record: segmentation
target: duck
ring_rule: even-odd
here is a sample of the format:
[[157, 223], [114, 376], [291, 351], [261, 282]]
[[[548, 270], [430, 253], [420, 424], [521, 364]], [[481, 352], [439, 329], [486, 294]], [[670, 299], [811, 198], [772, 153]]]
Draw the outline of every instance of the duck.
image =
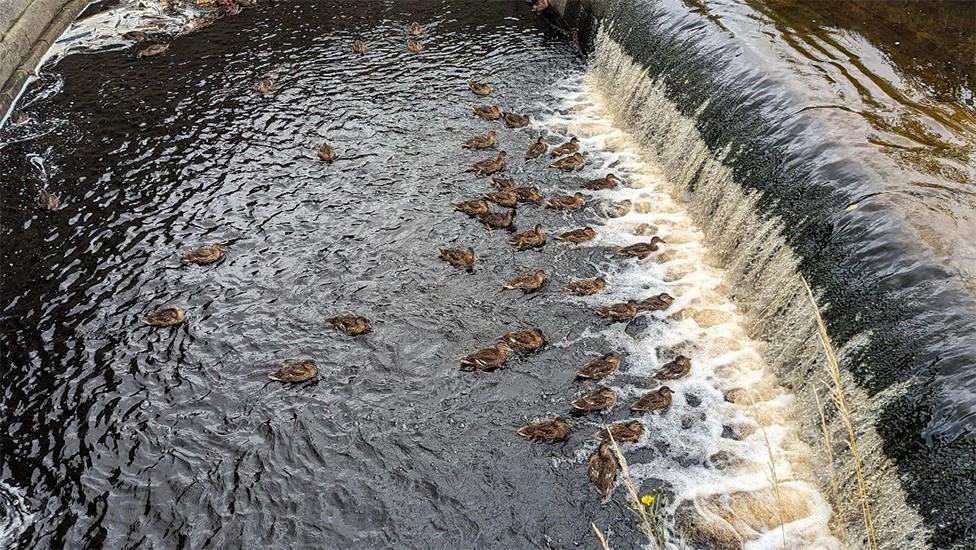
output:
[[616, 398], [615, 392], [610, 388], [602, 387], [586, 393], [571, 402], [572, 408], [578, 411], [587, 412], [596, 412], [605, 410], [610, 408], [614, 405]]
[[136, 42], [144, 42], [149, 38], [145, 32], [137, 30], [125, 32], [122, 36], [124, 39], [129, 40]]
[[22, 125], [27, 123], [30, 119], [29, 115], [25, 112], [21, 110], [16, 110], [11, 113], [10, 118], [10, 122], [15, 125]]
[[477, 217], [487, 229], [506, 229], [511, 227], [515, 214], [515, 209], [508, 209], [503, 212], [488, 212]]
[[494, 146], [496, 142], [496, 135], [495, 131], [490, 131], [483, 136], [476, 136], [469, 139], [462, 145], [462, 148], [468, 149], [479, 150], [488, 149]]
[[585, 181], [581, 186], [586, 189], [593, 190], [604, 190], [616, 188], [620, 184], [620, 180], [614, 174], [610, 173], [604, 177]]
[[468, 86], [471, 92], [472, 92], [476, 95], [484, 97], [490, 95], [494, 89], [490, 85], [474, 81], [469, 81]]
[[318, 368], [317, 363], [309, 359], [301, 359], [286, 362], [284, 366], [273, 372], [267, 375], [270, 380], [288, 383], [300, 383], [310, 380], [316, 376], [318, 372]]
[[551, 197], [545, 201], [547, 206], [550, 208], [558, 210], [576, 210], [582, 208], [585, 203], [585, 196], [581, 193], [576, 193], [572, 196], [564, 195], [559, 195]]
[[257, 80], [254, 85], [254, 90], [263, 95], [270, 93], [274, 87], [274, 82], [270, 77], [266, 76]]
[[494, 191], [483, 194], [485, 198], [490, 201], [501, 206], [509, 208], [515, 208], [518, 201], [518, 196], [516, 190], [506, 190], [504, 191]]
[[60, 206], [61, 202], [59, 196], [49, 192], [48, 190], [41, 188], [35, 203], [41, 208], [47, 210], [55, 210]]
[[630, 321], [639, 314], [643, 312], [638, 302], [634, 300], [630, 300], [625, 303], [618, 303], [601, 306], [596, 309], [597, 316], [616, 322]]
[[350, 336], [358, 336], [369, 332], [371, 328], [370, 323], [367, 319], [361, 316], [353, 314], [343, 314], [326, 320], [333, 328]]
[[562, 287], [568, 292], [580, 296], [588, 296], [596, 293], [606, 288], [607, 284], [606, 280], [602, 276], [590, 279], [584, 279], [571, 282]]
[[509, 280], [503, 284], [502, 288], [508, 290], [521, 290], [526, 294], [538, 291], [544, 285], [548, 278], [547, 273], [543, 270], [539, 270], [533, 273], [525, 273]]
[[570, 424], [565, 420], [561, 418], [550, 418], [533, 422], [519, 428], [516, 432], [519, 436], [532, 440], [536, 440], [549, 443], [565, 440], [570, 430]]
[[665, 411], [671, 406], [673, 390], [667, 386], [662, 386], [656, 390], [644, 393], [638, 400], [631, 405], [630, 410], [636, 413], [645, 413], [655, 411]]
[[674, 301], [674, 298], [670, 295], [666, 293], [660, 293], [660, 294], [644, 299], [638, 302], [638, 308], [643, 311], [662, 311], [668, 309]]
[[354, 41], [352, 49], [354, 53], [361, 55], [365, 54], [367, 49], [365, 42], [360, 39]]
[[169, 43], [156, 43], [149, 46], [138, 51], [136, 55], [137, 58], [152, 57], [160, 55], [166, 52], [169, 47]]
[[675, 380], [683, 377], [687, 375], [691, 368], [691, 360], [687, 357], [679, 354], [675, 359], [667, 363], [658, 370], [655, 374], [655, 378], [659, 380]]
[[534, 143], [527, 150], [525, 155], [525, 159], [534, 159], [544, 155], [548, 148], [548, 144], [544, 140], [543, 136], [541, 134]]
[[539, 349], [546, 344], [546, 339], [542, 331], [536, 328], [529, 329], [510, 332], [498, 338], [497, 341], [505, 343], [514, 350], [527, 351], [534, 351]]
[[524, 186], [516, 188], [516, 192], [518, 197], [518, 201], [524, 203], [541, 203], [544, 199], [537, 187], [533, 186]]
[[414, 53], [420, 53], [424, 48], [416, 39], [411, 38], [407, 40], [406, 46], [408, 50]]
[[455, 210], [472, 217], [476, 217], [486, 213], [489, 211], [489, 207], [485, 201], [477, 199], [473, 199], [460, 202], [454, 204]]
[[494, 347], [484, 348], [466, 356], [460, 358], [460, 363], [478, 370], [492, 370], [497, 368], [504, 364], [507, 360], [509, 353], [513, 351], [511, 347], [505, 342], [497, 342]]
[[501, 150], [495, 158], [491, 158], [479, 161], [472, 165], [472, 170], [482, 175], [489, 175], [503, 170], [505, 166], [507, 156], [507, 152]]
[[533, 4], [531, 9], [533, 13], [537, 15], [541, 15], [549, 8], [550, 4], [549, 0], [534, 0]]
[[576, 376], [581, 379], [599, 380], [605, 377], [619, 369], [621, 362], [621, 357], [613, 353], [607, 353], [588, 362], [584, 367], [577, 371]]
[[531, 230], [514, 234], [509, 238], [508, 242], [516, 251], [520, 251], [531, 248], [542, 247], [546, 242], [544, 229], [541, 224], [538, 224]]
[[609, 218], [617, 218], [625, 216], [631, 211], [633, 204], [631, 200], [625, 200], [612, 203], [604, 207], [604, 213]]
[[492, 177], [492, 186], [496, 189], [501, 191], [516, 190], [517, 186], [515, 180], [511, 178], [506, 178]]
[[664, 240], [656, 236], [651, 239], [651, 242], [641, 242], [631, 245], [623, 247], [617, 250], [617, 255], [627, 257], [642, 259], [646, 259], [650, 254], [659, 250], [659, 244], [664, 244]]
[[511, 112], [503, 112], [503, 119], [506, 127], [511, 128], [520, 128], [528, 126], [530, 120], [528, 115], [523, 115]]
[[496, 106], [477, 106], [472, 109], [476, 115], [486, 120], [499, 120], [502, 115], [500, 109]]
[[423, 28], [418, 22], [414, 21], [409, 24], [407, 28], [408, 32], [411, 36], [419, 36], [423, 34]]
[[439, 252], [440, 257], [454, 267], [465, 269], [470, 269], [473, 265], [475, 261], [475, 254], [472, 248], [469, 247], [464, 249], [440, 249]]
[[608, 427], [600, 431], [599, 436], [602, 441], [606, 443], [610, 443], [610, 436], [612, 435], [614, 441], [621, 443], [625, 442], [630, 443], [638, 441], [644, 432], [644, 427], [641, 421], [634, 420], [613, 423]]
[[556, 237], [557, 240], [564, 242], [579, 244], [589, 241], [595, 238], [596, 234], [595, 230], [590, 227], [583, 227], [585, 228], [576, 229], [566, 232]]
[[188, 253], [181, 258], [181, 262], [184, 264], [207, 265], [215, 263], [224, 257], [225, 248], [222, 244], [216, 243], [209, 245], [205, 245], [197, 248]]
[[579, 168], [585, 164], [585, 157], [580, 153], [575, 153], [572, 155], [560, 158], [550, 164], [549, 167], [567, 171], [572, 171]]
[[187, 317], [187, 313], [185, 309], [181, 307], [166, 307], [144, 316], [143, 321], [147, 324], [154, 327], [172, 327], [183, 323]]
[[587, 474], [589, 479], [600, 495], [604, 498], [608, 497], [613, 488], [615, 482], [618, 465], [617, 459], [609, 445], [605, 443], [600, 445], [591, 457], [588, 462]]
[[572, 137], [569, 141], [562, 144], [553, 149], [551, 155], [553, 158], [571, 155], [579, 151], [579, 141], [576, 137]]
[[324, 162], [330, 163], [334, 161], [337, 157], [337, 153], [335, 149], [327, 143], [323, 143], [319, 148], [317, 153], [320, 160]]

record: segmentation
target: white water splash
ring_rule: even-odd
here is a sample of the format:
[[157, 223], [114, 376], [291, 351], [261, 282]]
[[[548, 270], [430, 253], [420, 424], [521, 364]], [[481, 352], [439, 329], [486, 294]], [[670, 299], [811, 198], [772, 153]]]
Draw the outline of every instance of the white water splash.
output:
[[22, 491], [15, 487], [0, 481], [0, 548], [6, 548], [14, 542], [32, 521], [33, 514], [28, 507]]

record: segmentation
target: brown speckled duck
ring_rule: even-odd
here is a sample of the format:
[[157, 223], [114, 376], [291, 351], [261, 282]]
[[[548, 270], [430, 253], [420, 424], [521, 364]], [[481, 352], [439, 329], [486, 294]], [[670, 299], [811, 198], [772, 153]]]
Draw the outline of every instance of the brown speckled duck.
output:
[[679, 354], [675, 359], [667, 363], [658, 370], [655, 374], [655, 378], [659, 380], [675, 380], [683, 377], [687, 375], [691, 368], [691, 360], [687, 357]]
[[617, 218], [625, 216], [631, 211], [633, 204], [631, 200], [622, 200], [624, 201], [615, 202], [605, 206], [604, 209], [604, 214], [610, 218]]
[[500, 171], [504, 169], [506, 164], [507, 152], [502, 151], [498, 153], [496, 157], [483, 160], [477, 162], [472, 165], [472, 171], [476, 172], [482, 175], [489, 175]]
[[559, 241], [577, 244], [587, 242], [595, 238], [596, 234], [595, 230], [590, 227], [584, 227], [586, 228], [575, 229], [564, 233], [556, 237]]
[[365, 42], [360, 39], [356, 39], [353, 44], [353, 52], [359, 55], [362, 55], [366, 53], [367, 49]]
[[525, 438], [532, 440], [536, 440], [548, 443], [564, 440], [567, 436], [570, 430], [570, 424], [565, 420], [561, 418], [553, 418], [551, 419], [544, 419], [530, 423], [518, 429], [516, 433]]
[[558, 159], [550, 164], [550, 167], [569, 172], [577, 169], [581, 167], [585, 164], [585, 157], [580, 153], [575, 153], [572, 155]]
[[418, 22], [414, 21], [409, 24], [407, 28], [408, 32], [412, 36], [421, 36], [423, 32], [423, 28]]
[[371, 328], [368, 320], [361, 316], [353, 314], [344, 314], [328, 319], [328, 322], [337, 330], [351, 336], [358, 336], [367, 333]]
[[506, 127], [511, 128], [520, 128], [528, 126], [530, 121], [529, 116], [510, 112], [503, 112], [503, 120]]
[[212, 244], [199, 247], [189, 252], [181, 258], [182, 264], [208, 265], [215, 263], [224, 257], [225, 247], [221, 244]]
[[584, 206], [586, 197], [581, 193], [576, 193], [572, 196], [564, 195], [559, 195], [551, 197], [545, 201], [547, 206], [550, 208], [558, 210], [578, 210]]
[[517, 187], [515, 180], [511, 178], [492, 177], [492, 186], [498, 190], [503, 191], [511, 190], [515, 190]]
[[660, 294], [638, 301], [638, 308], [642, 311], [662, 311], [667, 309], [674, 303], [674, 298], [670, 295], [666, 293], [660, 293]]
[[269, 77], [265, 76], [257, 80], [254, 85], [254, 90], [263, 95], [270, 93], [273, 90], [274, 86], [273, 80]]
[[489, 207], [485, 201], [476, 199], [464, 201], [455, 204], [455, 210], [472, 217], [476, 217], [486, 213], [489, 211]]
[[659, 249], [659, 244], [663, 244], [665, 242], [660, 238], [656, 236], [651, 239], [651, 242], [641, 242], [618, 249], [617, 255], [634, 258], [645, 259], [651, 254]]
[[515, 189], [518, 196], [518, 201], [524, 203], [541, 203], [544, 199], [537, 187], [531, 186], [522, 186]]
[[502, 115], [500, 109], [496, 106], [478, 106], [473, 108], [475, 114], [481, 118], [488, 120], [499, 120]]
[[503, 212], [488, 212], [477, 217], [486, 228], [494, 230], [499, 229], [506, 229], [512, 226], [516, 211], [513, 209], [509, 209]]
[[573, 154], [579, 151], [579, 142], [576, 137], [572, 137], [569, 141], [562, 144], [553, 149], [551, 156], [554, 157], [562, 157]]
[[332, 146], [327, 143], [323, 143], [319, 148], [317, 152], [318, 157], [321, 161], [329, 163], [333, 162], [337, 157], [337, 152]]
[[478, 370], [492, 370], [498, 368], [506, 362], [509, 354], [513, 350], [509, 345], [504, 342], [497, 342], [494, 347], [486, 348], [477, 351], [464, 357], [460, 358], [460, 363]]
[[166, 52], [169, 47], [169, 43], [159, 43], [150, 45], [138, 51], [136, 55], [137, 58], [152, 57], [160, 55]]
[[599, 432], [599, 436], [602, 441], [607, 442], [611, 441], [609, 435], [613, 435], [613, 440], [618, 443], [632, 443], [638, 441], [644, 432], [644, 426], [639, 420], [631, 420], [629, 421], [623, 421], [614, 423]]
[[484, 194], [484, 197], [488, 200], [494, 203], [507, 208], [515, 208], [518, 201], [518, 193], [514, 190], [501, 190], [499, 191], [492, 191]]
[[494, 147], [496, 140], [496, 135], [495, 131], [490, 131], [483, 136], [476, 136], [469, 139], [462, 145], [462, 148], [468, 149], [479, 150], [488, 149]]
[[642, 310], [638, 302], [634, 300], [630, 300], [625, 303], [618, 303], [601, 306], [596, 309], [597, 316], [617, 322], [629, 321], [642, 312]]
[[543, 136], [541, 134], [534, 143], [530, 146], [526, 152], [525, 157], [527, 159], [534, 159], [539, 157], [545, 154], [548, 148], [548, 144], [544, 140]]
[[510, 332], [498, 338], [498, 342], [504, 342], [514, 350], [525, 351], [534, 351], [539, 349], [546, 344], [546, 339], [542, 331], [536, 328], [529, 329]]
[[508, 241], [511, 246], [517, 251], [543, 246], [546, 243], [544, 230], [541, 224], [537, 224], [533, 229], [528, 231], [517, 233], [511, 236]]
[[618, 463], [614, 452], [609, 444], [601, 444], [599, 447], [589, 459], [587, 471], [588, 477], [600, 495], [605, 498], [609, 495], [613, 488], [615, 482]]
[[576, 373], [577, 378], [595, 380], [599, 380], [605, 377], [619, 369], [621, 362], [621, 358], [614, 353], [608, 353], [590, 361]]
[[547, 273], [543, 270], [539, 270], [535, 272], [523, 274], [509, 280], [503, 284], [503, 289], [512, 290], [521, 290], [526, 294], [538, 291], [544, 285], [547, 280]]
[[666, 386], [662, 386], [656, 390], [650, 391], [643, 394], [636, 402], [631, 405], [630, 410], [636, 413], [646, 413], [654, 411], [665, 411], [671, 406], [673, 390]]
[[137, 30], [125, 32], [122, 36], [124, 39], [129, 40], [136, 42], [144, 42], [149, 38], [145, 32]]
[[587, 392], [570, 403], [574, 410], [585, 412], [593, 412], [602, 411], [611, 408], [614, 404], [616, 400], [615, 392], [610, 388], [603, 387]]
[[154, 327], [172, 327], [181, 324], [186, 320], [187, 314], [186, 310], [181, 307], [166, 307], [158, 310], [143, 317], [143, 321], [147, 324]]
[[470, 91], [477, 95], [482, 97], [487, 96], [491, 94], [493, 90], [491, 86], [487, 84], [474, 81], [469, 81], [468, 84]]
[[36, 204], [41, 208], [47, 210], [55, 210], [60, 206], [61, 202], [59, 196], [49, 192], [48, 190], [41, 188], [36, 199]]
[[416, 39], [411, 38], [407, 40], [406, 46], [408, 50], [414, 53], [420, 53], [424, 48]]
[[440, 249], [439, 254], [442, 259], [454, 267], [465, 269], [470, 269], [473, 265], [475, 261], [475, 254], [472, 248], [469, 247], [464, 249]]
[[620, 180], [614, 174], [610, 173], [604, 177], [585, 181], [582, 185], [583, 188], [591, 190], [603, 190], [616, 188], [620, 184]]
[[298, 383], [310, 380], [316, 376], [318, 372], [318, 366], [314, 361], [307, 359], [287, 361], [284, 366], [273, 372], [268, 374], [268, 378], [275, 381], [290, 383]]
[[602, 277], [597, 277], [592, 279], [586, 279], [574, 281], [567, 284], [563, 287], [567, 292], [580, 296], [586, 296], [594, 294], [606, 288], [607, 284], [606, 280]]

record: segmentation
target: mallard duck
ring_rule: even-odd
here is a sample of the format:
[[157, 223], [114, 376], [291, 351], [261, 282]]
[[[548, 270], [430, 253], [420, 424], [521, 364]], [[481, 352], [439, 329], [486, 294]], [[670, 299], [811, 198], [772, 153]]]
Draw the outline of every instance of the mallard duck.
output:
[[56, 210], [60, 205], [60, 200], [59, 196], [51, 193], [46, 189], [41, 188], [39, 192], [36, 201], [36, 203], [40, 208], [48, 210]]
[[572, 171], [579, 168], [585, 164], [585, 157], [580, 153], [574, 153], [573, 155], [557, 159], [548, 166], [565, 171]]
[[369, 332], [371, 328], [369, 321], [365, 318], [361, 316], [353, 314], [344, 314], [326, 320], [337, 330], [351, 336], [358, 336]]
[[505, 190], [503, 191], [493, 191], [484, 194], [484, 197], [488, 200], [506, 208], [512, 208], [516, 207], [518, 200], [518, 196], [516, 190]]
[[591, 279], [586, 279], [574, 281], [567, 284], [563, 287], [567, 292], [581, 296], [586, 296], [594, 294], [604, 289], [607, 285], [606, 280], [602, 277], [598, 277]]
[[624, 201], [615, 202], [604, 207], [604, 212], [607, 217], [612, 218], [618, 218], [626, 215], [632, 210], [632, 201], [628, 200], [622, 200]]
[[586, 227], [584, 228], [576, 229], [564, 233], [556, 237], [559, 241], [572, 243], [575, 244], [579, 244], [595, 239], [596, 233], [591, 227]]
[[477, 217], [488, 229], [505, 229], [511, 227], [515, 214], [515, 209], [509, 209], [503, 212], [488, 212]]
[[290, 383], [298, 383], [310, 380], [316, 376], [318, 372], [318, 366], [314, 361], [307, 359], [287, 361], [284, 366], [277, 370], [268, 374], [268, 378], [275, 381]]
[[514, 179], [510, 178], [505, 178], [493, 177], [492, 180], [492, 186], [501, 191], [514, 190], [516, 189], [516, 183]]
[[514, 350], [527, 351], [534, 351], [539, 349], [546, 344], [546, 339], [542, 331], [536, 328], [510, 332], [498, 338], [498, 341], [505, 343]]
[[620, 181], [614, 174], [610, 173], [604, 177], [585, 181], [582, 185], [583, 188], [591, 190], [603, 190], [616, 188], [619, 185]]
[[270, 93], [273, 90], [274, 86], [273, 80], [269, 77], [265, 76], [257, 80], [254, 85], [254, 90], [263, 95]]
[[599, 380], [618, 370], [621, 363], [621, 357], [613, 353], [608, 353], [604, 355], [593, 359], [584, 365], [576, 374], [577, 378], [595, 380]]
[[499, 367], [505, 363], [512, 349], [506, 342], [497, 342], [494, 347], [486, 348], [477, 351], [460, 359], [460, 364], [472, 367], [475, 369], [491, 370]]
[[564, 440], [567, 436], [570, 430], [570, 424], [565, 420], [561, 418], [555, 418], [551, 419], [545, 419], [530, 423], [518, 429], [517, 434], [528, 439], [542, 441], [548, 443]]
[[462, 201], [464, 202], [455, 203], [455, 210], [459, 211], [472, 217], [476, 217], [486, 213], [489, 211], [489, 207], [485, 201], [476, 199]]
[[526, 249], [540, 247], [545, 244], [545, 233], [541, 224], [537, 224], [533, 229], [528, 231], [517, 233], [511, 236], [508, 241], [511, 246], [517, 251], [521, 251]]
[[631, 412], [644, 413], [655, 411], [665, 411], [671, 406], [673, 390], [666, 386], [662, 386], [656, 390], [650, 391], [642, 395], [630, 408]]
[[502, 117], [500, 109], [496, 106], [478, 106], [473, 108], [475, 114], [480, 117], [487, 120], [498, 120]]
[[618, 303], [601, 306], [596, 310], [597, 315], [603, 318], [616, 322], [629, 321], [642, 312], [640, 304], [632, 299], [625, 303]]
[[532, 10], [534, 14], [538, 15], [542, 15], [549, 7], [549, 0], [535, 0], [533, 3]]
[[181, 260], [183, 264], [208, 265], [216, 262], [224, 257], [225, 247], [221, 244], [211, 244], [202, 246], [195, 249], [183, 256]]
[[453, 266], [459, 268], [468, 269], [472, 267], [475, 261], [475, 254], [472, 248], [469, 247], [464, 249], [440, 249], [439, 253], [441, 258]]
[[30, 120], [29, 115], [25, 112], [21, 110], [16, 110], [11, 113], [10, 118], [11, 123], [17, 125], [21, 125], [26, 123]]
[[585, 203], [585, 196], [581, 193], [576, 193], [572, 196], [564, 195], [559, 195], [551, 197], [545, 201], [547, 206], [550, 208], [560, 210], [576, 210], [583, 207]]
[[407, 40], [406, 46], [408, 50], [414, 53], [419, 53], [425, 48], [416, 40], [412, 38]]
[[642, 259], [646, 259], [651, 253], [656, 252], [659, 248], [658, 244], [662, 244], [665, 242], [660, 238], [656, 236], [652, 238], [650, 242], [641, 242], [631, 245], [623, 247], [617, 250], [617, 255], [622, 256]]
[[491, 158], [476, 162], [472, 167], [472, 170], [482, 175], [489, 175], [495, 173], [504, 169], [507, 156], [507, 152], [501, 150], [495, 158]]
[[548, 148], [548, 144], [544, 140], [543, 136], [541, 134], [534, 143], [530, 146], [526, 152], [525, 157], [527, 159], [532, 159], [537, 158], [545, 154]]
[[321, 161], [330, 163], [334, 161], [337, 157], [337, 153], [335, 149], [327, 143], [323, 143], [319, 148], [317, 153], [319, 158]]
[[531, 186], [516, 187], [516, 191], [519, 202], [528, 203], [541, 203], [544, 199], [537, 187]]
[[136, 30], [126, 32], [122, 36], [124, 39], [136, 42], [144, 42], [148, 37], [146, 33], [142, 31]]
[[605, 442], [610, 442], [610, 434], [618, 444], [623, 442], [632, 443], [638, 441], [644, 432], [644, 426], [639, 420], [631, 420], [613, 423], [608, 427], [601, 430], [599, 434], [600, 439]]
[[517, 290], [521, 290], [525, 293], [529, 293], [537, 291], [544, 285], [547, 280], [547, 273], [543, 270], [539, 270], [533, 273], [528, 273], [520, 275], [504, 283], [502, 289]]
[[571, 406], [577, 411], [590, 412], [602, 411], [610, 408], [614, 405], [616, 398], [615, 392], [610, 388], [603, 387], [587, 392], [571, 402]]
[[462, 145], [462, 148], [479, 150], [488, 149], [494, 146], [496, 142], [496, 135], [495, 131], [490, 131], [483, 136], [476, 136], [469, 139]]
[[610, 494], [615, 482], [618, 463], [613, 451], [609, 444], [601, 444], [599, 447], [589, 459], [587, 471], [588, 477], [597, 490], [600, 495], [605, 498]]
[[572, 137], [569, 141], [562, 144], [553, 149], [551, 156], [554, 157], [562, 157], [573, 154], [579, 151], [579, 142], [576, 137]]
[[529, 115], [523, 115], [511, 112], [503, 112], [503, 119], [506, 127], [511, 128], [520, 128], [528, 126], [529, 122]]
[[421, 36], [423, 32], [423, 28], [418, 22], [414, 21], [409, 24], [407, 28], [408, 32], [411, 36]]
[[493, 90], [491, 86], [487, 84], [474, 81], [469, 81], [468, 84], [470, 91], [479, 96], [487, 96], [491, 94]]
[[675, 359], [667, 363], [658, 370], [655, 374], [655, 378], [659, 380], [673, 380], [681, 378], [687, 375], [691, 368], [691, 360], [687, 357], [679, 354]]
[[353, 44], [353, 52], [357, 54], [362, 55], [366, 53], [367, 48], [365, 42], [360, 39], [356, 39]]
[[170, 327], [178, 325], [184, 322], [187, 316], [186, 310], [181, 307], [166, 307], [158, 310], [143, 317], [143, 321], [147, 324], [154, 327]]
[[140, 50], [136, 53], [137, 58], [151, 57], [160, 55], [167, 51], [169, 47], [169, 43], [160, 43], [158, 44], [153, 44], [147, 47]]
[[668, 309], [674, 301], [674, 298], [670, 295], [666, 293], [661, 293], [659, 294], [645, 299], [638, 302], [638, 308], [643, 311], [662, 311]]

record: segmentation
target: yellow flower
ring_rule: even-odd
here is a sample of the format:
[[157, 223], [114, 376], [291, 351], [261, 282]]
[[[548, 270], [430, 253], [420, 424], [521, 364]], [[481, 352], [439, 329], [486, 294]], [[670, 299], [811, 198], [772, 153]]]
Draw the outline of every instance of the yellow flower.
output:
[[654, 496], [649, 494], [646, 494], [640, 497], [640, 501], [644, 506], [649, 507], [653, 504], [655, 498]]

